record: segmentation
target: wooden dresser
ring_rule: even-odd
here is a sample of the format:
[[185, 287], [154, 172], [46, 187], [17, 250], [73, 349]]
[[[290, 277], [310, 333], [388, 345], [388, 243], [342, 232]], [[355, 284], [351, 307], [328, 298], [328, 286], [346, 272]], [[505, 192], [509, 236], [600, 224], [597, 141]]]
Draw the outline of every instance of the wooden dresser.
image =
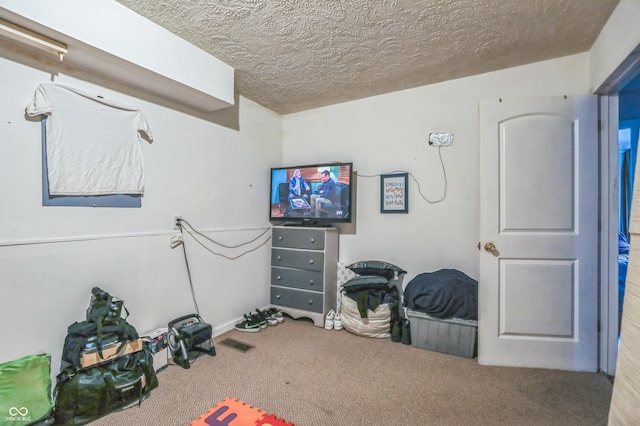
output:
[[280, 226], [272, 228], [271, 276], [270, 297], [271, 305], [294, 318], [310, 318], [316, 326], [323, 327], [326, 314], [332, 309], [336, 310], [338, 244], [338, 228], [324, 228]]

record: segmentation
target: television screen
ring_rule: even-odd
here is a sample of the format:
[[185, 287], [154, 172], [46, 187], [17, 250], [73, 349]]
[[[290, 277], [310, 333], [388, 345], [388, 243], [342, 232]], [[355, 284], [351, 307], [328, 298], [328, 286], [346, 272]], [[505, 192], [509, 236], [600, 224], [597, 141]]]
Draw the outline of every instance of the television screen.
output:
[[351, 195], [352, 163], [334, 163], [275, 168], [271, 168], [270, 203], [270, 222], [285, 222], [302, 224], [319, 225], [351, 221]]

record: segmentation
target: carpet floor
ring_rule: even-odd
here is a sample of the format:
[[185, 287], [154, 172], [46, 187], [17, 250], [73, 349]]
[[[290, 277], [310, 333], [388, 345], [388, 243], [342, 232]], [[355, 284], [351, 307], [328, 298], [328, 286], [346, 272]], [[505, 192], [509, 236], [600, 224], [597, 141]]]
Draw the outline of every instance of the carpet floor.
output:
[[[141, 405], [106, 416], [92, 423], [96, 426], [145, 425], [167, 426], [188, 425], [225, 398], [235, 398], [299, 426], [340, 425], [377, 426], [410, 425], [451, 426], [481, 425], [537, 426], [606, 425], [613, 386], [604, 374], [537, 369], [480, 366], [475, 360], [429, 351], [383, 339], [360, 337], [345, 331], [325, 330], [305, 321], [287, 319], [284, 323], [253, 333], [231, 331], [215, 338], [216, 357], [202, 356], [187, 369], [172, 365], [158, 373], [159, 385]], [[253, 347], [245, 352], [219, 342], [229, 338]]]

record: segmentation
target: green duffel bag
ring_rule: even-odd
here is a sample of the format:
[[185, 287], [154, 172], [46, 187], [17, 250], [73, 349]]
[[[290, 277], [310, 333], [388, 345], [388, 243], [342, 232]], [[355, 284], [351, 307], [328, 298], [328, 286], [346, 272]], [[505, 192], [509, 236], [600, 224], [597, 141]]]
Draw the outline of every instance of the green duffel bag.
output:
[[158, 381], [153, 366], [152, 354], [145, 348], [139, 351], [123, 355], [107, 362], [76, 370], [72, 368], [65, 369], [57, 376], [55, 418], [57, 424], [69, 426], [87, 424], [107, 414], [141, 404], [158, 385]]
[[51, 397], [51, 373], [50, 364], [51, 358], [49, 354], [39, 354], [0, 364], [0, 426], [16, 426], [53, 424], [53, 401]]

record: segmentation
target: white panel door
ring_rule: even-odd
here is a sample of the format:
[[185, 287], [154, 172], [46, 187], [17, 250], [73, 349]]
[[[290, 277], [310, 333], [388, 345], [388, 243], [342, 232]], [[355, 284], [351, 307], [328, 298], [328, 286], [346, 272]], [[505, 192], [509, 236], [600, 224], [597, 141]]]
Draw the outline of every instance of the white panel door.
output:
[[478, 360], [479, 364], [546, 368], [581, 371], [597, 371], [597, 306], [598, 193], [597, 96], [564, 97], [480, 102], [480, 137], [481, 203], [478, 341]]

